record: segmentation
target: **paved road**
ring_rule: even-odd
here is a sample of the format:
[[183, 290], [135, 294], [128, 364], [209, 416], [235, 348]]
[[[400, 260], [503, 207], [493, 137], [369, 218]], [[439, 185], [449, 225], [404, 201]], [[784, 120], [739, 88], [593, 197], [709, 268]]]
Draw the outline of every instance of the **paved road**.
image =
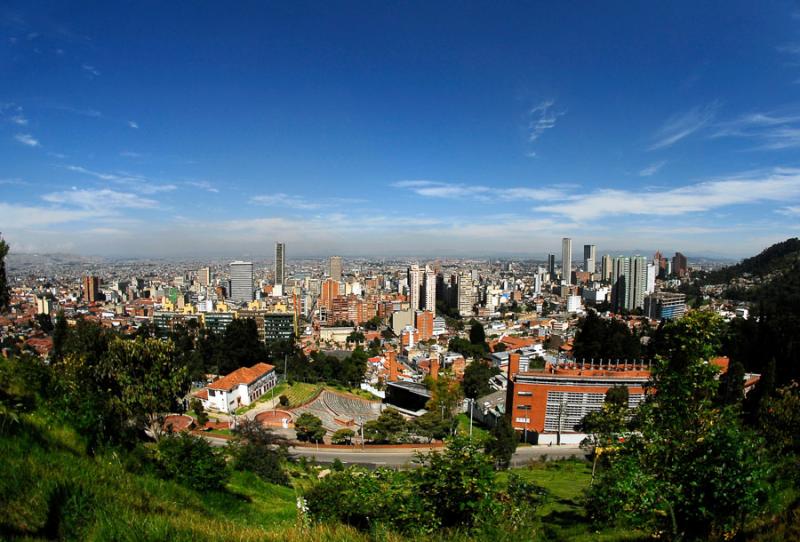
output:
[[[350, 450], [303, 447], [289, 447], [290, 456], [313, 458], [320, 463], [331, 463], [337, 458], [344, 463], [372, 466], [402, 466], [411, 465], [415, 455], [415, 450], [404, 449], [394, 450], [383, 449], [379, 451], [367, 449], [363, 451], [357, 448]], [[533, 460], [549, 460], [579, 457], [585, 457], [585, 452], [577, 446], [528, 446], [519, 448], [512, 458], [512, 466], [523, 466]], [[215, 446], [225, 446], [228, 441], [211, 437], [205, 437]], [[427, 448], [419, 451], [428, 452]]]

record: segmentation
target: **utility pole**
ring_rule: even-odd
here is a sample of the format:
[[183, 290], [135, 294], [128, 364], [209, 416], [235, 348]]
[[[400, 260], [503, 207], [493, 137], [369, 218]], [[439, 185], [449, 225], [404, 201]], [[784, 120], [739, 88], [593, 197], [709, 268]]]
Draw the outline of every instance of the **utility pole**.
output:
[[562, 399], [559, 407], [558, 424], [557, 441], [557, 445], [561, 445], [561, 434], [563, 422], [563, 414], [564, 408], [566, 404], [566, 400]]
[[473, 417], [474, 405], [475, 399], [470, 397], [469, 401], [470, 409], [470, 418], [469, 435], [470, 439], [472, 438], [473, 426]]

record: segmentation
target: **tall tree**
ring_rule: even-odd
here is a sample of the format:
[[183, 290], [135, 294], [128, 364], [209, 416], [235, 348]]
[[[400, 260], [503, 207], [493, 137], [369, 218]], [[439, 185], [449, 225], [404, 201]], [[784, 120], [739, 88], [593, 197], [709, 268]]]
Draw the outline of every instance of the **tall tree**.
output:
[[499, 369], [488, 363], [481, 360], [476, 360], [465, 368], [462, 384], [464, 395], [469, 398], [476, 399], [485, 395], [492, 391], [488, 381], [495, 375], [499, 374]]
[[469, 335], [470, 341], [473, 345], [480, 345], [485, 344], [486, 337], [484, 328], [482, 324], [476, 321], [471, 324]]
[[502, 416], [498, 421], [497, 425], [492, 428], [490, 437], [485, 446], [485, 452], [494, 458], [495, 465], [500, 468], [505, 469], [509, 467], [513, 455], [516, 450], [519, 437], [511, 424], [510, 419], [506, 416]]
[[7, 310], [9, 305], [10, 299], [7, 281], [6, 272], [5, 258], [9, 252], [10, 247], [0, 235], [0, 312]]

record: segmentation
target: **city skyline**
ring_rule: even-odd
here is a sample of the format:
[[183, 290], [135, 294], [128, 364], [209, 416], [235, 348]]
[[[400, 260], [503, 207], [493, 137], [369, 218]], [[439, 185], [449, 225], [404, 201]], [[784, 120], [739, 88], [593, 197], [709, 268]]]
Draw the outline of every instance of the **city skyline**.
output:
[[9, 82], [0, 94], [0, 229], [16, 253], [68, 253], [122, 257], [251, 257], [269, 254], [272, 242], [290, 244], [293, 257], [364, 256], [540, 257], [555, 252], [561, 236], [597, 246], [601, 253], [624, 254], [680, 251], [689, 256], [743, 257], [787, 237], [800, 226], [800, 108], [796, 104], [800, 17], [790, 4], [753, 5], [739, 2], [713, 6], [673, 3], [667, 6], [589, 6], [577, 16], [567, 7], [515, 6], [500, 16], [486, 5], [420, 5], [406, 12], [382, 6], [342, 9], [313, 5], [314, 19], [304, 5], [219, 8], [147, 5], [134, 13], [112, 6], [64, 10], [59, 3], [10, 3], [0, 10], [0, 65]]

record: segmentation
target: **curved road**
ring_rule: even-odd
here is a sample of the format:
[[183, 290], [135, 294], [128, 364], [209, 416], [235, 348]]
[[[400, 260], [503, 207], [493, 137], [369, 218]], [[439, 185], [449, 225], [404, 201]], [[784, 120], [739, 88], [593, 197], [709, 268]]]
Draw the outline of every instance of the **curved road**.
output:
[[[369, 466], [411, 466], [417, 451], [428, 452], [430, 448], [410, 449], [383, 449], [379, 450], [361, 449], [356, 446], [351, 449], [343, 449], [317, 448], [310, 447], [289, 447], [289, 456], [298, 457], [314, 458], [318, 463], [331, 463], [337, 458], [345, 464], [355, 464]], [[562, 446], [523, 446], [518, 448], [512, 459], [512, 466], [523, 466], [533, 460], [548, 460], [585, 457], [586, 453], [580, 447], [571, 445]], [[227, 444], [227, 440], [206, 436], [213, 446], [223, 446]]]

